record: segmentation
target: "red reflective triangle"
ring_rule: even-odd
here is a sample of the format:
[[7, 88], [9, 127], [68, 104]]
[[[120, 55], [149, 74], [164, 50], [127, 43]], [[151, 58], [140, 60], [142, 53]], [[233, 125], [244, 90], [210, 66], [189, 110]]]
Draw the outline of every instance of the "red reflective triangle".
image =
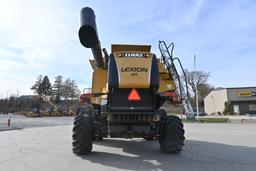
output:
[[128, 97], [128, 100], [131, 101], [139, 101], [141, 98], [139, 94], [135, 88], [133, 89], [132, 89]]

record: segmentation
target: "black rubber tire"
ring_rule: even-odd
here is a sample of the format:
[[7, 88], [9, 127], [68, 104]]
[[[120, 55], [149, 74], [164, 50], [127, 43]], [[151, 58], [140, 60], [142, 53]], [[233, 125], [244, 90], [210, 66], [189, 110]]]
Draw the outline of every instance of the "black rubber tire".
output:
[[79, 155], [89, 154], [92, 150], [92, 143], [93, 125], [93, 120], [92, 116], [85, 114], [80, 113], [80, 114], [75, 116], [74, 120], [73, 133], [72, 137], [73, 139], [72, 146], [73, 144], [73, 153]]
[[165, 123], [162, 124], [160, 128], [160, 133], [159, 142], [161, 151], [167, 153], [171, 153], [175, 154], [179, 153], [183, 150], [184, 142], [185, 139], [184, 134], [185, 132], [183, 128], [183, 124], [180, 118], [176, 116], [167, 116]]
[[102, 136], [98, 137], [95, 137], [93, 134], [92, 139], [94, 141], [102, 141], [103, 139], [103, 137]]
[[149, 141], [153, 141], [154, 139], [154, 137], [150, 136], [144, 136], [143, 139]]
[[100, 117], [98, 117], [94, 119], [96, 120], [96, 121], [102, 124], [102, 127], [100, 128], [100, 132], [98, 132], [97, 131], [98, 135], [96, 138], [94, 135], [94, 140], [97, 141], [102, 141], [104, 136], [104, 127], [108, 127], [106, 126], [107, 124], [107, 122], [105, 126], [104, 124], [104, 119]]
[[98, 138], [98, 141], [102, 141], [103, 139], [102, 135], [101, 137]]

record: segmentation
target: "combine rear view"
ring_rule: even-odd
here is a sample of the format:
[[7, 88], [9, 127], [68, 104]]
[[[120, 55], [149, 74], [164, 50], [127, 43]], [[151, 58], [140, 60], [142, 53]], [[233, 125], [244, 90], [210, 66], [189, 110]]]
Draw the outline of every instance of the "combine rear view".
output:
[[180, 63], [179, 58], [173, 58], [172, 51], [175, 44], [168, 46], [162, 41], [159, 42], [159, 49], [161, 53], [161, 57], [157, 58], [155, 54], [151, 52], [151, 46], [147, 45], [131, 45], [113, 44], [111, 48], [111, 54], [107, 53], [106, 49], [101, 50], [101, 45], [98, 36], [94, 11], [87, 7], [82, 9], [81, 14], [81, 26], [79, 30], [79, 37], [81, 44], [87, 48], [91, 48], [94, 59], [89, 61], [93, 69], [92, 82], [92, 88], [91, 92], [80, 95], [80, 106], [77, 110], [74, 121], [73, 134], [73, 153], [80, 155], [91, 153], [93, 141], [97, 140], [101, 140], [105, 137], [114, 138], [143, 138], [146, 140], [158, 140], [159, 142], [161, 151], [168, 153], [178, 153], [182, 150], [184, 143], [184, 134], [183, 123], [179, 117], [172, 115], [167, 115], [166, 111], [162, 107], [167, 100], [173, 103], [182, 103], [186, 113], [194, 112], [188, 99], [188, 95], [186, 85], [182, 83], [174, 63], [175, 59]]

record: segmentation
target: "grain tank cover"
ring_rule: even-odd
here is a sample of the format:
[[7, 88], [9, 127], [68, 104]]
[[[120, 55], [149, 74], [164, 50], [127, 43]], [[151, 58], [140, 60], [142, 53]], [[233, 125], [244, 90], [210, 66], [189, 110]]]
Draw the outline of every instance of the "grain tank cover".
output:
[[109, 64], [108, 79], [108, 86], [110, 89], [114, 87], [117, 88], [133, 88], [152, 89], [157, 90], [159, 86], [159, 71], [155, 54], [146, 52], [123, 51], [121, 52], [116, 52], [112, 54], [110, 54]]
[[151, 46], [149, 45], [133, 45], [117, 44], [112, 44], [111, 49], [113, 54], [115, 52], [127, 51], [131, 51], [144, 52], [150, 52], [151, 48]]

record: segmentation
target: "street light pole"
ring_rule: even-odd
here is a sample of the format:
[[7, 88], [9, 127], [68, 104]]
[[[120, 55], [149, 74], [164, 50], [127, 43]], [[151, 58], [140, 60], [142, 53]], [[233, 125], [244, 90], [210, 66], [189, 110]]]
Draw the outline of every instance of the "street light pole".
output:
[[[196, 83], [195, 85], [196, 91], [196, 103], [197, 117], [198, 122], [199, 120], [199, 111], [198, 98], [198, 89], [197, 91], [198, 87]], [[194, 71], [196, 75], [196, 55], [194, 55]]]

